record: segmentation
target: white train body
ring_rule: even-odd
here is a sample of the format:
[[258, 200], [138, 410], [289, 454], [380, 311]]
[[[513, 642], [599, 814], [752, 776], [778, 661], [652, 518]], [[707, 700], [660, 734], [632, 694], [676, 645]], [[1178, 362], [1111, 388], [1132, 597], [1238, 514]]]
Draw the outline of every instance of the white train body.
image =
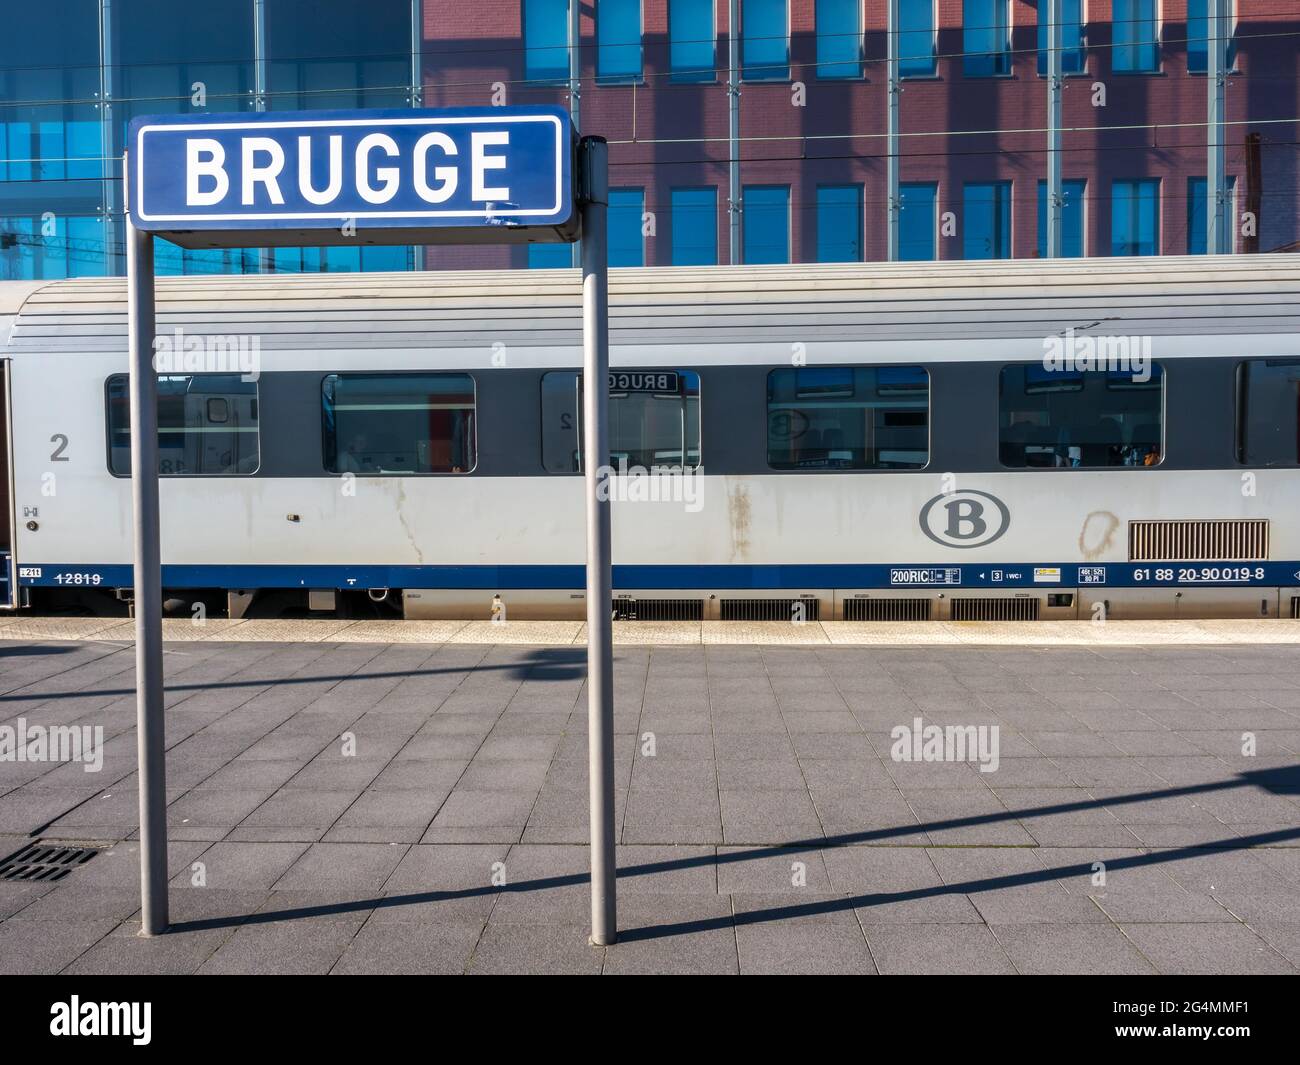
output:
[[[678, 498], [641, 501], [626, 477], [612, 479], [615, 583], [622, 616], [932, 618], [1199, 616], [1294, 616], [1300, 584], [1300, 471], [1292, 464], [1246, 465], [1237, 451], [1241, 398], [1211, 387], [1244, 361], [1300, 359], [1300, 256], [1246, 258], [614, 271], [611, 288], [611, 366], [700, 373], [701, 464], [694, 472], [659, 477], [655, 489]], [[583, 614], [584, 500], [582, 477], [546, 472], [536, 431], [539, 374], [581, 365], [577, 275], [565, 271], [518, 274], [434, 274], [164, 279], [159, 283], [158, 333], [256, 340], [261, 459], [254, 474], [161, 478], [164, 586], [229, 591], [233, 610], [274, 589], [316, 593], [310, 604], [328, 607], [339, 591], [387, 592], [408, 616], [488, 617], [499, 598], [513, 617], [569, 617]], [[10, 480], [4, 500], [10, 582], [0, 592], [14, 608], [85, 590], [126, 596], [132, 558], [131, 480], [109, 472], [106, 382], [126, 371], [125, 284], [117, 279], [0, 286]], [[1042, 363], [1049, 337], [1087, 332], [1145, 338], [1163, 371], [1161, 433], [1149, 466], [1010, 468], [989, 459], [989, 440], [999, 440], [997, 374], [1003, 365]], [[786, 368], [924, 367], [928, 374], [924, 468], [890, 469], [764, 468], [762, 437], [773, 431], [758, 375]], [[310, 430], [323, 376], [386, 372], [469, 373], [475, 388], [477, 463], [469, 472], [428, 475], [328, 474]], [[271, 460], [270, 447], [304, 452]]]

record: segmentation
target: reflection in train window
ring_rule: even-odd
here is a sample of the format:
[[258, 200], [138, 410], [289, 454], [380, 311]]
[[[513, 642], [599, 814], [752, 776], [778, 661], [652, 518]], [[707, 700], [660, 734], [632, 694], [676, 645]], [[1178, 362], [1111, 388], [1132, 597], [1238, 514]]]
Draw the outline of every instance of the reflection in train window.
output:
[[777, 369], [767, 374], [768, 465], [775, 469], [920, 469], [929, 459], [929, 373], [921, 366], [888, 366], [884, 367], [830, 367]]
[[[695, 468], [701, 464], [700, 442], [699, 375], [691, 371], [662, 369], [633, 370], [611, 369], [609, 414], [610, 465], [615, 469]], [[573, 370], [544, 373], [541, 385], [543, 467], [552, 474], [581, 472], [581, 418], [582, 400], [581, 375]]]
[[1039, 363], [1006, 365], [1000, 373], [999, 436], [1001, 463], [1010, 468], [1087, 468], [1122, 466], [1140, 467], [1158, 465], [1162, 458], [1163, 374], [1160, 364], [1147, 362], [1147, 373], [1128, 370], [1052, 370]]
[[1300, 359], [1258, 359], [1242, 362], [1238, 369], [1237, 396], [1237, 462], [1253, 466], [1295, 466], [1300, 464]]
[[347, 373], [325, 376], [322, 386], [322, 419], [325, 467], [328, 472], [370, 475], [403, 474], [470, 473], [476, 462], [475, 410], [475, 384], [471, 375], [452, 373]]
[[[254, 474], [260, 466], [257, 382], [235, 374], [200, 374], [192, 375], [167, 375], [158, 377], [159, 474], [163, 476], [230, 476]], [[117, 476], [131, 476], [131, 441], [128, 374], [117, 374], [107, 379], [107, 413], [110, 472]]]

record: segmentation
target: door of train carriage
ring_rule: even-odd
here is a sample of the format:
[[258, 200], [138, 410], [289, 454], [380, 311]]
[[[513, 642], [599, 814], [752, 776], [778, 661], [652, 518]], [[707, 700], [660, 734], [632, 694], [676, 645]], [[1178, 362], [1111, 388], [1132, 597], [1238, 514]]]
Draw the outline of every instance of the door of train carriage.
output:
[[15, 609], [18, 600], [16, 572], [13, 565], [12, 552], [16, 533], [14, 507], [12, 456], [11, 359], [0, 358], [0, 610]]

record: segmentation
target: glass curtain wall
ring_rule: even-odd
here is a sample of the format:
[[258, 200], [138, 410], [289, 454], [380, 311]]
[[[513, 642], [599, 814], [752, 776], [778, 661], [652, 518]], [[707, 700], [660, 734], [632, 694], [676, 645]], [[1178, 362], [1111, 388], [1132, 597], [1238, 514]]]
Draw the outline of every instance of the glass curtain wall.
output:
[[[0, 280], [120, 275], [125, 272], [121, 161], [129, 122], [138, 115], [411, 106], [411, 0], [208, 0], [200, 5], [170, 0], [52, 0], [43, 4], [6, 4], [0, 41]], [[406, 247], [188, 251], [160, 240], [156, 253], [159, 274], [194, 274], [407, 269], [414, 265], [414, 250]]]

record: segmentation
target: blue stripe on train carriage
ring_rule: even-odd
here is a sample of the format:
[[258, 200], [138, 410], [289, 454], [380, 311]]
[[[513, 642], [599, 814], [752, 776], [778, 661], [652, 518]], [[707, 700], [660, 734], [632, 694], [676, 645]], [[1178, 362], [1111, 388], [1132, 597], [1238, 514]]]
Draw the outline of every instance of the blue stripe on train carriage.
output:
[[[952, 566], [943, 564], [614, 565], [613, 578], [616, 588], [653, 589], [778, 589], [845, 588], [912, 590], [956, 588], [1019, 589], [1177, 587], [1271, 587], [1300, 585], [1300, 562], [1219, 562], [1188, 563], [990, 564]], [[163, 584], [170, 588], [312, 588], [575, 589], [586, 585], [583, 565], [216, 565], [164, 565]], [[105, 588], [128, 587], [133, 582], [130, 564], [41, 564], [19, 566], [19, 583], [24, 586]]]

